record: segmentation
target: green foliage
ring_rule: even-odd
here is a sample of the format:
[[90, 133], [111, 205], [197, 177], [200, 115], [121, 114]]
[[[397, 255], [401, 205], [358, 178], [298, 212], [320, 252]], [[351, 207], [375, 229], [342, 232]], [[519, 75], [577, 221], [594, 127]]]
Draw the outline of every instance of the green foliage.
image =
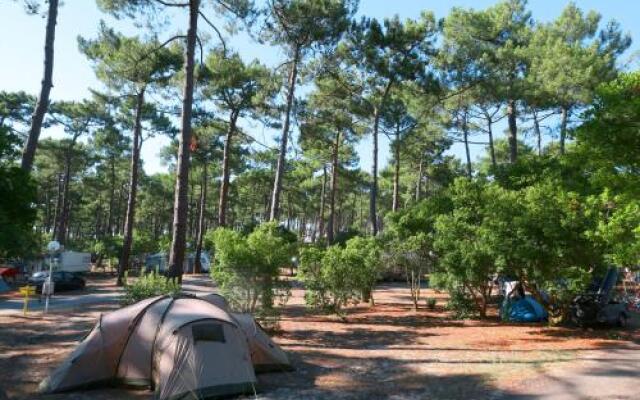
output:
[[496, 184], [478, 180], [471, 181], [460, 177], [449, 191], [454, 207], [451, 213], [439, 216], [436, 221], [435, 246], [439, 259], [435, 282], [453, 292], [463, 293], [475, 302], [476, 310], [483, 317], [491, 291], [493, 278], [499, 274], [514, 277], [524, 282], [528, 290], [538, 297], [543, 289], [551, 295], [551, 301], [548, 307], [565, 307], [572, 296], [584, 287], [585, 277], [592, 268], [601, 269], [604, 265], [604, 248], [602, 239], [594, 240], [598, 235], [589, 235], [597, 225], [599, 217], [593, 213], [585, 198], [576, 193], [563, 190], [556, 180], [547, 180], [516, 190], [506, 189]]
[[15, 137], [11, 135], [8, 128], [0, 124], [0, 183], [3, 193], [0, 197], [0, 258], [25, 256], [36, 253], [38, 248], [36, 235], [32, 228], [36, 218], [36, 210], [33, 206], [36, 196], [36, 184], [28, 174], [13, 164], [10, 155], [14, 154]]
[[[342, 247], [336, 246], [331, 246], [326, 251], [322, 258], [322, 269], [321, 274], [317, 277], [320, 281], [313, 285], [326, 289], [327, 301], [323, 304], [324, 308], [340, 315], [342, 308], [351, 302], [357, 302], [357, 298], [358, 294], [349, 262], [344, 256]], [[304, 279], [307, 280], [313, 277], [305, 276]], [[306, 289], [313, 292], [312, 286]], [[319, 298], [321, 296], [313, 296]]]
[[133, 244], [131, 252], [134, 255], [141, 255], [145, 254], [158, 252], [160, 249], [159, 244], [153, 237], [149, 232], [140, 230], [133, 230]]
[[438, 194], [422, 201], [414, 206], [388, 215], [387, 220], [388, 225], [386, 237], [388, 262], [387, 270], [394, 271], [399, 268], [404, 275], [410, 288], [414, 309], [418, 308], [423, 277], [428, 271], [434, 267], [435, 257], [434, 239], [435, 235], [435, 223], [438, 216], [451, 211], [452, 204], [450, 198], [441, 194]]
[[436, 304], [438, 299], [431, 297], [425, 299], [425, 303], [428, 309], [432, 310], [435, 309]]
[[166, 85], [172, 77], [182, 66], [182, 56], [180, 47], [161, 47], [157, 39], [152, 41], [145, 42], [136, 37], [127, 37], [109, 28], [102, 21], [98, 38], [93, 40], [78, 38], [79, 48], [94, 64], [94, 69], [98, 78], [106, 84], [110, 89], [130, 93], [137, 93], [144, 90], [150, 85]]
[[275, 75], [257, 60], [245, 64], [238, 53], [230, 53], [221, 49], [217, 49], [209, 54], [206, 61], [206, 69], [201, 73], [204, 86], [203, 94], [214, 101], [220, 110], [227, 112], [236, 117], [240, 115], [245, 116], [255, 115], [258, 110], [265, 111], [272, 98], [277, 92], [279, 88]]
[[445, 308], [452, 313], [452, 317], [456, 319], [468, 319], [477, 317], [480, 314], [474, 297], [466, 291], [460, 288], [454, 288], [449, 291], [449, 296], [450, 296]]
[[226, 296], [232, 306], [244, 312], [255, 312], [259, 306], [261, 312], [270, 312], [274, 306], [274, 298], [278, 297], [283, 303], [288, 295], [288, 288], [287, 283], [279, 279], [279, 270], [289, 264], [294, 249], [283, 230], [274, 223], [264, 223], [246, 237], [236, 231], [225, 228], [219, 228], [208, 234], [213, 245], [215, 254], [215, 265], [211, 272], [211, 276], [219, 286], [222, 294]]
[[380, 277], [382, 265], [381, 258], [382, 254], [380, 244], [376, 238], [357, 236], [347, 241], [343, 251], [343, 257], [351, 267], [351, 273], [353, 276], [353, 283], [356, 289], [361, 293], [363, 301], [373, 300], [372, 292], [376, 282]]
[[124, 288], [125, 292], [122, 301], [123, 304], [128, 305], [133, 304], [147, 298], [163, 295], [170, 295], [174, 296], [179, 294], [181, 290], [180, 284], [162, 275], [157, 271], [153, 271], [146, 274], [143, 274], [132, 283], [130, 283], [125, 271]]
[[599, 196], [591, 196], [588, 200], [589, 208], [597, 220], [597, 225], [586, 234], [593, 240], [602, 243], [605, 249], [605, 258], [608, 263], [622, 267], [636, 268], [640, 263], [640, 202], [634, 199], [628, 199], [623, 196], [612, 196], [610, 192], [606, 191]]
[[357, 8], [357, 1], [351, 0], [276, 0], [269, 3], [263, 32], [265, 40], [273, 44], [287, 47], [288, 53], [293, 53], [295, 48], [305, 52], [318, 49], [337, 41], [342, 33], [348, 28], [351, 16]]
[[350, 303], [356, 303], [361, 300], [366, 301], [372, 299], [372, 291], [381, 271], [381, 246], [375, 238], [367, 237], [354, 237], [346, 242], [346, 246], [333, 245], [324, 250], [318, 247], [306, 247], [301, 252], [299, 275], [305, 284], [305, 298], [309, 306], [324, 309], [340, 314], [342, 308]]
[[18, 257], [36, 253], [38, 248], [32, 227], [36, 217], [36, 211], [32, 205], [36, 197], [36, 186], [27, 173], [16, 167], [0, 164], [0, 185], [3, 189], [3, 194], [0, 198], [0, 257]]
[[334, 239], [333, 244], [344, 246], [345, 246], [347, 242], [353, 238], [360, 236], [362, 236], [360, 232], [354, 229], [350, 229], [346, 230], [337, 232]]
[[531, 14], [526, 8], [526, 0], [506, 0], [482, 10], [466, 9], [455, 7], [444, 21], [443, 28], [444, 43], [441, 54], [442, 62], [449, 70], [453, 71], [455, 81], [462, 86], [471, 82], [478, 84], [495, 100], [502, 101], [520, 97], [524, 88], [524, 77], [526, 73], [526, 49], [530, 40], [532, 23]]
[[92, 252], [96, 253], [100, 260], [105, 259], [109, 259], [115, 262], [122, 252], [123, 240], [123, 236], [106, 236], [95, 241], [91, 250]]
[[499, 272], [498, 267], [495, 262], [495, 255], [483, 238], [492, 233], [483, 228], [482, 224], [486, 216], [484, 212], [488, 201], [495, 201], [485, 189], [482, 182], [459, 178], [451, 188], [450, 193], [454, 208], [452, 213], [438, 216], [435, 226], [436, 230], [434, 247], [439, 255], [439, 272], [447, 275], [446, 283], [450, 293], [461, 291], [467, 292], [474, 299], [479, 299], [477, 306], [479, 314], [484, 317], [486, 310], [486, 306], [491, 287], [489, 283], [492, 275]]
[[628, 175], [636, 179], [630, 183], [638, 182], [637, 177], [640, 173], [640, 154], [637, 150], [640, 146], [640, 131], [638, 127], [640, 116], [640, 72], [623, 73], [615, 80], [599, 87], [592, 110], [586, 113], [587, 120], [576, 132], [579, 146], [583, 152], [583, 160], [592, 163], [597, 168], [607, 171], [605, 179], [617, 175]]
[[305, 286], [305, 300], [306, 304], [314, 308], [327, 309], [330, 302], [327, 292], [326, 282], [323, 278], [323, 258], [325, 254], [325, 250], [318, 246], [307, 246], [300, 249], [300, 262], [298, 272], [298, 276]]

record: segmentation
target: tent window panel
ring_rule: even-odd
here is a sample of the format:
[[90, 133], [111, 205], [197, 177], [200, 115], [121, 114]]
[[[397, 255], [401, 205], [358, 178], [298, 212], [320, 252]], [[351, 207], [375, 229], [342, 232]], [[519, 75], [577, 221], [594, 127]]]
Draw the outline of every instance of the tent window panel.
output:
[[201, 341], [218, 342], [225, 343], [224, 330], [222, 324], [216, 323], [207, 323], [205, 324], [200, 324], [192, 325], [192, 335], [195, 342]]

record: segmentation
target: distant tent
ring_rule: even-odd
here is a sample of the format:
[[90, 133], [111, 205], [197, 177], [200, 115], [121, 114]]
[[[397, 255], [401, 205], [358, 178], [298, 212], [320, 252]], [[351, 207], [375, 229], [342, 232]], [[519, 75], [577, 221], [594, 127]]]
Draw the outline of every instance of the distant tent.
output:
[[527, 294], [524, 298], [514, 299], [508, 299], [503, 306], [503, 318], [512, 322], [537, 322], [545, 320], [548, 316], [546, 310], [534, 298]]
[[256, 379], [251, 361], [248, 342], [240, 323], [226, 310], [207, 301], [192, 297], [171, 298], [167, 295], [146, 300], [102, 316], [94, 328], [62, 365], [40, 384], [43, 393], [54, 393], [109, 383], [122, 383], [130, 385], [148, 386], [155, 389], [157, 399], [203, 398], [253, 392]]
[[11, 290], [11, 288], [5, 281], [1, 276], [0, 279], [0, 293], [6, 292]]

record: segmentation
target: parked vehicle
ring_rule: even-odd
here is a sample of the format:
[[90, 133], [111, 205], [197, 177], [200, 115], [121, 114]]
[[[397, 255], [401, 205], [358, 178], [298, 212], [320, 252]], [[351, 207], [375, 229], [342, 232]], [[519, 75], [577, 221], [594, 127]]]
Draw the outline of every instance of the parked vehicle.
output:
[[621, 327], [625, 327], [629, 318], [626, 302], [619, 296], [615, 292], [616, 284], [620, 276], [619, 272], [617, 268], [610, 268], [602, 281], [596, 281], [592, 284], [587, 292], [576, 297], [573, 302], [571, 308], [571, 317], [573, 322], [580, 326], [599, 324], [617, 325]]
[[[86, 280], [77, 274], [65, 271], [53, 271], [52, 280], [54, 283], [54, 291], [57, 292], [61, 291], [78, 290], [84, 289], [86, 285]], [[36, 292], [41, 293], [44, 284], [48, 279], [49, 275], [48, 271], [36, 272], [28, 281], [28, 284], [36, 287]]]
[[48, 271], [50, 267], [50, 262], [54, 262], [54, 269], [57, 271], [64, 271], [78, 273], [85, 272], [89, 272], [91, 268], [91, 253], [86, 252], [64, 251], [51, 257], [48, 255], [43, 255], [33, 267], [32, 269], [44, 271]]
[[58, 270], [62, 271], [73, 272], [87, 272], [90, 270], [91, 258], [91, 254], [89, 253], [70, 251], [65, 251], [60, 254], [60, 258], [58, 264]]
[[18, 268], [12, 265], [0, 265], [0, 279], [5, 279], [3, 280], [8, 281], [15, 282], [16, 279], [19, 273], [20, 272]]
[[[168, 254], [162, 252], [147, 256], [145, 260], [145, 269], [147, 273], [150, 272], [157, 271], [162, 274], [166, 273], [168, 266]], [[195, 253], [190, 253], [185, 256], [185, 260], [183, 268], [185, 273], [193, 273], [195, 262]], [[205, 273], [209, 272], [210, 266], [210, 260], [207, 252], [201, 252], [201, 260], [202, 272]]]

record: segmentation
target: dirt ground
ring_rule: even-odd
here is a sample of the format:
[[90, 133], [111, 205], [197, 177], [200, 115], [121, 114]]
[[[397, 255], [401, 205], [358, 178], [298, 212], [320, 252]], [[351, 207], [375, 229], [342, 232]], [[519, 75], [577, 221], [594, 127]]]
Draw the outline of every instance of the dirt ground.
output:
[[[447, 296], [427, 290], [425, 296], [439, 298], [435, 311], [411, 310], [408, 290], [402, 284], [380, 285], [375, 294], [376, 306], [361, 305], [349, 309], [345, 320], [332, 316], [313, 313], [304, 308], [302, 289], [294, 289], [282, 316], [281, 330], [275, 338], [291, 358], [296, 371], [259, 375], [258, 398], [263, 399], [427, 399], [485, 399], [526, 398], [527, 383], [555, 370], [566, 370], [579, 366], [587, 353], [603, 349], [608, 351], [634, 349], [640, 342], [638, 329], [615, 330], [611, 329], [580, 330], [547, 327], [533, 324], [500, 324], [496, 320], [474, 321], [451, 320], [443, 308]], [[118, 307], [114, 303], [106, 305], [92, 305], [52, 313], [43, 318], [40, 313], [29, 316], [0, 316], [0, 399], [150, 399], [151, 392], [105, 389], [46, 396], [37, 395], [37, 385], [74, 347], [95, 322], [99, 314]], [[99, 290], [107, 290], [109, 285], [101, 281]]]

